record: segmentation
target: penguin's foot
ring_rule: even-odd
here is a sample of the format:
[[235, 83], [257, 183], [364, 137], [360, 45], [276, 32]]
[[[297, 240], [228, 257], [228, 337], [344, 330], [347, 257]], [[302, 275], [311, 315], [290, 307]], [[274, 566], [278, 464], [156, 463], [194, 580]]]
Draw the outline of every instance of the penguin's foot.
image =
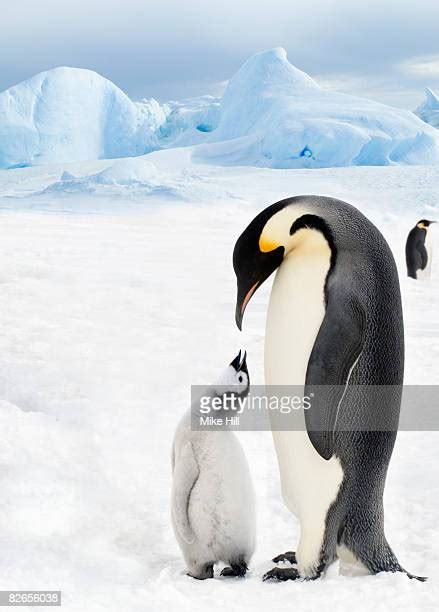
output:
[[245, 561], [239, 561], [237, 562], [230, 562], [230, 566], [223, 568], [220, 574], [221, 576], [230, 577], [244, 577], [248, 569], [247, 565]]
[[212, 564], [208, 563], [210, 564], [206, 564], [199, 569], [199, 571], [191, 573], [192, 572], [188, 572], [187, 575], [198, 580], [203, 580], [211, 578], [215, 577], [214, 576], [213, 562]]
[[296, 568], [281, 568], [275, 567], [265, 573], [263, 577], [263, 581], [272, 580], [284, 581], [291, 580], [295, 580], [300, 578], [299, 573]]
[[292, 551], [288, 551], [275, 557], [271, 560], [275, 563], [278, 563], [286, 561], [293, 565], [297, 564], [296, 553]]

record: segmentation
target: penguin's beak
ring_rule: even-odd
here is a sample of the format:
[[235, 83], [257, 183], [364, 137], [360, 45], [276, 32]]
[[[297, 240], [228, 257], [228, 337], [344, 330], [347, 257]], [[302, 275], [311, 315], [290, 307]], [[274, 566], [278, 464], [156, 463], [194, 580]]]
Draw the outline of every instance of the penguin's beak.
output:
[[245, 372], [247, 375], [248, 377], [248, 370], [246, 361], [247, 355], [247, 351], [245, 351], [241, 362], [239, 368], [239, 370]]
[[232, 361], [230, 364], [230, 366], [234, 368], [237, 372], [239, 370], [241, 361], [241, 349], [238, 354]]
[[244, 312], [250, 300], [255, 292], [264, 282], [282, 263], [285, 251], [284, 246], [272, 240], [268, 240], [267, 235], [262, 239], [263, 230], [272, 213], [268, 215], [263, 211], [251, 222], [239, 237], [235, 245], [233, 253], [233, 266], [237, 280], [237, 299], [235, 313], [235, 319], [237, 326], [241, 331]]
[[260, 283], [257, 281], [247, 289], [244, 289], [238, 286], [238, 293], [235, 314], [235, 319], [237, 327], [241, 332], [242, 328], [242, 323], [243, 317], [246, 307], [252, 296], [258, 287]]
[[282, 245], [269, 252], [262, 254], [259, 250], [254, 254], [247, 257], [240, 257], [235, 246], [234, 261], [234, 266], [237, 277], [237, 298], [235, 314], [235, 320], [239, 329], [242, 330], [242, 322], [245, 310], [251, 298], [256, 291], [282, 263], [285, 249]]

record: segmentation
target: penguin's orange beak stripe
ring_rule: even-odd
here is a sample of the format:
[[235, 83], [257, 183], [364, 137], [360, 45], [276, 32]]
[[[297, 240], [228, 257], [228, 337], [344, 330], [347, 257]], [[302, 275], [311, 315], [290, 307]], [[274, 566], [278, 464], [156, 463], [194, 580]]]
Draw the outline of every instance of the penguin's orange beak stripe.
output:
[[267, 239], [262, 236], [261, 236], [259, 240], [259, 248], [261, 252], [269, 252], [279, 247], [280, 245], [274, 241], [272, 240]]
[[259, 283], [259, 281], [257, 281], [249, 290], [246, 295], [242, 303], [241, 308], [241, 314], [243, 314], [247, 305], [256, 289]]

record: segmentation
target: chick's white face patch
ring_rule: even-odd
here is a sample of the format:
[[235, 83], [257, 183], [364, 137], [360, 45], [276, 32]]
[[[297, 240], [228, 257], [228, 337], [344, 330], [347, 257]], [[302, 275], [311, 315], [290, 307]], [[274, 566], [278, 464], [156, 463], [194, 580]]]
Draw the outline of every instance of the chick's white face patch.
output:
[[234, 391], [238, 393], [244, 392], [248, 388], [249, 381], [247, 373], [241, 370], [236, 371], [234, 367], [228, 366], [221, 377], [218, 383], [218, 387], [222, 387], [226, 390]]

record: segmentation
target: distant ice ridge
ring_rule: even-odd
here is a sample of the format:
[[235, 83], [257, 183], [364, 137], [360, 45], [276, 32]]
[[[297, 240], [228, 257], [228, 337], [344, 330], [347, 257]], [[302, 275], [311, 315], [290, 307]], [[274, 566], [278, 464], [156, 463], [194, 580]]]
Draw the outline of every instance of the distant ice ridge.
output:
[[313, 168], [358, 165], [435, 164], [439, 162], [439, 132], [411, 112], [394, 108], [365, 99], [326, 90], [318, 85], [312, 78], [289, 63], [284, 49], [278, 48], [253, 55], [231, 79], [221, 99], [206, 96], [162, 105], [153, 99], [135, 103], [112, 83], [94, 72], [71, 68], [58, 68], [38, 75], [0, 94], [0, 167], [7, 168], [37, 164], [138, 156], [158, 149], [192, 146], [194, 161], [227, 165], [248, 165], [277, 168]]
[[158, 147], [155, 131], [165, 120], [165, 111], [154, 99], [135, 104], [117, 87], [110, 81], [90, 70], [62, 67], [41, 73], [18, 85], [0, 93], [0, 167], [7, 168], [45, 163], [79, 161], [140, 155]]
[[425, 93], [426, 97], [423, 103], [414, 111], [422, 120], [438, 129], [439, 127], [439, 98], [430, 88], [426, 88]]

